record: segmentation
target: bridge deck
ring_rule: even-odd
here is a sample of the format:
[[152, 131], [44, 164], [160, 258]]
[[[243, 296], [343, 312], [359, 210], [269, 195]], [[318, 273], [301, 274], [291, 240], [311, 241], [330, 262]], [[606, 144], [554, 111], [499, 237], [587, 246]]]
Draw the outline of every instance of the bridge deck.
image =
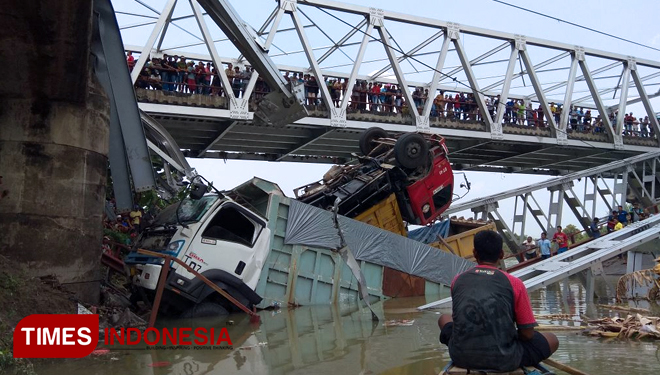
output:
[[[529, 292], [559, 281], [590, 268], [597, 269], [602, 267], [602, 262], [653, 240], [660, 238], [660, 215], [655, 215], [643, 221], [631, 224], [623, 229], [604, 236], [570, 250], [561, 254], [511, 273], [523, 281]], [[451, 302], [451, 298], [446, 298], [441, 300], [418, 307], [420, 310], [432, 308], [447, 307]]]
[[[364, 129], [374, 126], [379, 126], [393, 132], [415, 131], [411, 117], [395, 113], [347, 110], [347, 128], [331, 127], [328, 112], [321, 107], [307, 107], [311, 115], [283, 128], [255, 124], [250, 120], [232, 120], [227, 105], [225, 97], [202, 95], [187, 95], [153, 90], [137, 89], [137, 95], [142, 109], [149, 113], [170, 132], [182, 149], [189, 150], [187, 156], [198, 157], [259, 160], [341, 163], [351, 160], [351, 153], [359, 152], [358, 143], [359, 135]], [[567, 145], [560, 147], [548, 128], [505, 124], [503, 128], [504, 136], [503, 140], [493, 140], [483, 123], [476, 121], [462, 121], [441, 117], [432, 117], [430, 124], [433, 132], [443, 135], [447, 140], [451, 160], [456, 170], [482, 170], [519, 173], [558, 174], [590, 168], [657, 149], [658, 143], [657, 138], [624, 137], [625, 150], [614, 150], [605, 133], [598, 134], [569, 132]]]

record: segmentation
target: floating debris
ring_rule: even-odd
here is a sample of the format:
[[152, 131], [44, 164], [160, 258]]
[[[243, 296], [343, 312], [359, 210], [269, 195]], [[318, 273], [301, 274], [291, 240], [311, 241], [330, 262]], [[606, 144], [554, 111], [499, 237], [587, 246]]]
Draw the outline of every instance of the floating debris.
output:
[[387, 327], [400, 326], [412, 326], [415, 321], [416, 320], [407, 320], [403, 319], [405, 320], [390, 320], [383, 323], [383, 326]]
[[259, 342], [258, 344], [249, 346], [244, 346], [239, 348], [239, 350], [252, 350], [253, 348], [262, 347], [268, 345], [268, 343], [266, 342]]
[[618, 281], [616, 291], [616, 299], [619, 303], [625, 300], [636, 300], [640, 299], [652, 301], [660, 301], [660, 257], [654, 260], [659, 263], [654, 268], [637, 271], [623, 275]]
[[585, 326], [575, 326], [553, 325], [555, 324], [548, 325], [544, 325], [542, 324], [534, 328], [538, 331], [551, 331], [549, 332], [556, 331], [581, 331], [588, 327]]
[[160, 362], [154, 362], [150, 364], [146, 365], [149, 367], [158, 368], [163, 367], [167, 367], [171, 366], [171, 362], [167, 361], [162, 361]]
[[105, 355], [110, 353], [110, 351], [109, 349], [101, 348], [97, 348], [92, 351], [91, 355], [99, 356], [101, 355]]
[[649, 314], [650, 310], [642, 308], [628, 307], [623, 306], [609, 305], [599, 304], [596, 306], [603, 308], [611, 310], [625, 311], [628, 312], [640, 313]]
[[590, 321], [589, 324], [595, 324], [597, 325], [584, 331], [585, 335], [614, 338], [627, 338], [640, 339], [645, 338], [660, 339], [660, 317], [646, 317], [639, 314], [629, 315], [625, 318], [606, 318]]
[[583, 320], [581, 318], [571, 314], [543, 314], [541, 315], [535, 315], [535, 319], [538, 320], [560, 321], [574, 321], [579, 322]]

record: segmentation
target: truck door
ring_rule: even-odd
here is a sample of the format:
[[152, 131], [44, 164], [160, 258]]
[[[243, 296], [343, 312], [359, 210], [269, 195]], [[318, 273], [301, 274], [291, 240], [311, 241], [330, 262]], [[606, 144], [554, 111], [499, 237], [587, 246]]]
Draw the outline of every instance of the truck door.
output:
[[[270, 232], [266, 227], [266, 222], [248, 210], [232, 202], [228, 202], [221, 206], [213, 216], [202, 226], [193, 239], [191, 245], [181, 259], [196, 271], [201, 272], [212, 269], [219, 269], [235, 276], [253, 288], [255, 287], [263, 261], [268, 251]], [[180, 275], [190, 279], [195, 276], [180, 266], [177, 271]]]

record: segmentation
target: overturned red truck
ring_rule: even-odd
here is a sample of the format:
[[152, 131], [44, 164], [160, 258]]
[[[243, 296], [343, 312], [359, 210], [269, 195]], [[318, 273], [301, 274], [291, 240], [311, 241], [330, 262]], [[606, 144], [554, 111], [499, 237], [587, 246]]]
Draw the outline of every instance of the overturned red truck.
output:
[[349, 217], [355, 217], [394, 194], [403, 220], [411, 224], [424, 225], [433, 223], [452, 204], [454, 177], [447, 155], [448, 151], [442, 136], [417, 133], [405, 133], [399, 136], [392, 136], [382, 129], [375, 127], [367, 130], [362, 134], [359, 143], [362, 155], [356, 155], [359, 163], [352, 165], [334, 165], [321, 180], [294, 190], [297, 199], [308, 204], [324, 208], [331, 208], [339, 198], [338, 209], [340, 214]]

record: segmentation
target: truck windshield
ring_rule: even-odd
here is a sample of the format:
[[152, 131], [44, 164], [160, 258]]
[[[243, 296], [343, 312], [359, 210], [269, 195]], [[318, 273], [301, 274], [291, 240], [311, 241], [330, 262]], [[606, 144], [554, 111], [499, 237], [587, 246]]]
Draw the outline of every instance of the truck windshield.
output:
[[215, 195], [207, 195], [198, 200], [193, 200], [189, 198], [184, 199], [181, 204], [177, 203], [171, 205], [162, 210], [154, 222], [154, 225], [158, 226], [165, 225], [175, 225], [177, 222], [177, 208], [178, 210], [178, 218], [180, 223], [187, 223], [199, 221], [201, 218], [208, 210], [219, 198]]

